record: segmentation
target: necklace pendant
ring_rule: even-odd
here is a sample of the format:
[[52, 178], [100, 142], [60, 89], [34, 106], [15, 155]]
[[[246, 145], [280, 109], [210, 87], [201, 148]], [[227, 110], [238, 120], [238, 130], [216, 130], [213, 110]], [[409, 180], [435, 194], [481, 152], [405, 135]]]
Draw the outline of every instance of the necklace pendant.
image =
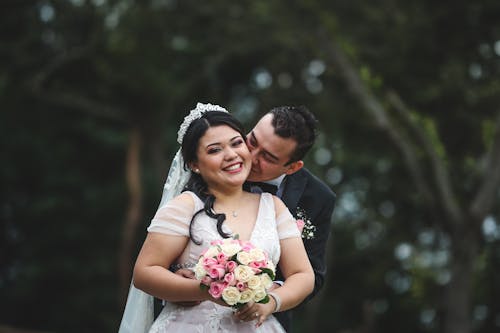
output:
[[238, 215], [238, 213], [237, 212], [233, 210], [232, 212], [232, 216], [235, 217], [239, 216]]

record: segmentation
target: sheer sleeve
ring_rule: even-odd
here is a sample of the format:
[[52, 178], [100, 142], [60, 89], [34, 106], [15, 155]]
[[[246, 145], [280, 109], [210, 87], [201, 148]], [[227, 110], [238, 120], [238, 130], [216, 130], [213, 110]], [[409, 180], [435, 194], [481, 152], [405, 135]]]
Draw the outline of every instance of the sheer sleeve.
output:
[[293, 216], [288, 209], [284, 209], [278, 216], [276, 221], [279, 238], [280, 240], [290, 238], [300, 237], [300, 232], [297, 225], [296, 220]]
[[147, 229], [148, 232], [155, 232], [170, 235], [184, 236], [189, 237], [189, 226], [191, 219], [194, 214], [194, 206], [183, 200], [178, 200], [174, 199], [169, 202], [160, 208], [158, 210], [152, 220], [150, 225]]

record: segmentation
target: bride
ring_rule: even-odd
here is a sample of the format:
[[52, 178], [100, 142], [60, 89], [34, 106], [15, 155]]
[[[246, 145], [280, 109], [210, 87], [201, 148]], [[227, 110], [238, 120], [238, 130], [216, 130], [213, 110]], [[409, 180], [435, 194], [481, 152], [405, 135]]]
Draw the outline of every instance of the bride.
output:
[[[197, 107], [185, 118], [177, 137], [182, 147], [173, 162], [166, 185], [170, 200], [161, 203], [148, 229], [148, 233], [135, 264], [133, 282], [120, 328], [121, 332], [256, 332], [285, 332], [272, 314], [298, 305], [314, 288], [314, 274], [306, 254], [295, 220], [280, 199], [268, 193], [257, 194], [243, 191], [243, 185], [251, 169], [251, 156], [245, 142], [245, 135], [241, 124], [224, 109], [215, 105], [198, 103]], [[286, 278], [282, 286], [269, 293], [269, 302], [264, 304], [251, 302], [236, 311], [200, 288], [200, 282], [194, 279], [187, 279], [171, 272], [168, 268], [172, 265], [192, 268], [204, 250], [215, 240], [237, 236], [242, 240], [247, 240], [268, 253], [271, 260], [278, 265]], [[168, 302], [150, 328], [151, 310], [151, 301], [138, 301], [133, 294], [140, 295], [139, 290]], [[198, 305], [190, 307], [174, 304], [181, 301], [201, 301]], [[145, 323], [141, 331], [136, 328], [141, 322]], [[174, 197], [182, 189], [186, 190]]]

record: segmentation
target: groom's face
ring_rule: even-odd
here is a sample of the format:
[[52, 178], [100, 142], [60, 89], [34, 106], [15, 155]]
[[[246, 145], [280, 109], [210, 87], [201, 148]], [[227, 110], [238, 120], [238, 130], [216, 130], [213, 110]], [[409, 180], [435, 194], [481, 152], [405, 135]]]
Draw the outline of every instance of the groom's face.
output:
[[303, 165], [302, 161], [295, 162], [288, 164], [291, 155], [295, 150], [297, 143], [294, 139], [288, 138], [283, 138], [275, 134], [272, 123], [273, 115], [268, 114], [263, 117], [260, 120], [250, 132], [247, 137], [247, 144], [252, 156], [252, 168], [248, 180], [253, 181], [267, 181], [278, 177], [284, 174], [291, 174], [298, 170]]

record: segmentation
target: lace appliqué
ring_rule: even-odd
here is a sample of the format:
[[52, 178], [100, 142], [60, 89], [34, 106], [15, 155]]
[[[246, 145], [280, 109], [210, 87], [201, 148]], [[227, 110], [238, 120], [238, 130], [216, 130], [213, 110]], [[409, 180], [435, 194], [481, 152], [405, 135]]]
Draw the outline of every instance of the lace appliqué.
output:
[[164, 327], [168, 327], [170, 322], [176, 321], [178, 315], [181, 313], [182, 309], [169, 303], [167, 303], [165, 307], [160, 314], [157, 319], [153, 324], [148, 333], [160, 333], [164, 332]]
[[192, 269], [197, 265], [194, 263], [184, 263], [180, 264], [174, 264], [170, 266], [170, 270], [174, 271], [174, 272], [180, 269]]
[[208, 316], [208, 325], [213, 332], [217, 332], [217, 331], [221, 330], [221, 323], [224, 318], [227, 317], [227, 312], [222, 309], [218, 308], [214, 308]]

